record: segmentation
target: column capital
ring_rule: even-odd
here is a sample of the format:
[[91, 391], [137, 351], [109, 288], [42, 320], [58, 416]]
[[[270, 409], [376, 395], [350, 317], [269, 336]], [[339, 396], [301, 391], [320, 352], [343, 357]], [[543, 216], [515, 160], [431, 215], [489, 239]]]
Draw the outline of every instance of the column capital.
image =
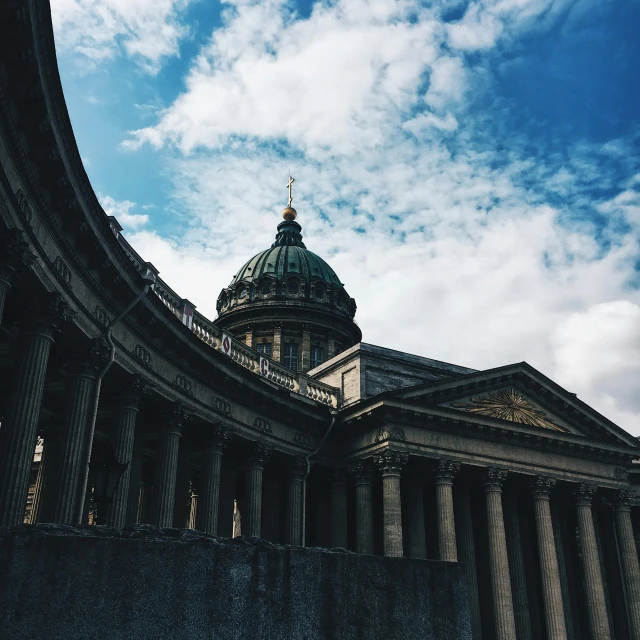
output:
[[289, 462], [288, 466], [288, 470], [289, 480], [294, 481], [301, 482], [304, 478], [307, 468], [307, 464], [306, 459], [302, 456], [296, 456]]
[[448, 459], [440, 459], [438, 462], [438, 467], [433, 474], [437, 485], [444, 484], [453, 484], [453, 478], [460, 468], [460, 463], [456, 461]]
[[580, 483], [577, 490], [574, 495], [576, 504], [578, 506], [591, 506], [592, 500], [596, 493], [597, 489], [595, 485], [587, 483]]
[[100, 339], [90, 341], [88, 345], [84, 346], [80, 346], [73, 351], [70, 361], [69, 371], [74, 375], [83, 375], [89, 377], [96, 377], [99, 370], [108, 362], [109, 352], [108, 347], [104, 341]]
[[248, 464], [249, 468], [259, 469], [263, 469], [265, 463], [270, 456], [271, 452], [269, 448], [262, 442], [257, 442], [253, 444], [248, 460]]
[[505, 469], [494, 467], [489, 467], [486, 471], [482, 482], [486, 492], [492, 491], [501, 492], [504, 483], [508, 475], [508, 471]]
[[231, 438], [229, 430], [223, 425], [219, 423], [214, 423], [210, 431], [207, 435], [206, 447], [209, 452], [215, 452], [222, 453]]
[[620, 512], [629, 511], [630, 513], [631, 507], [630, 502], [632, 497], [632, 493], [629, 490], [623, 489], [616, 491], [614, 500], [615, 504], [615, 511]]
[[373, 469], [369, 460], [363, 458], [362, 460], [358, 460], [349, 465], [348, 470], [349, 475], [353, 477], [356, 485], [365, 484], [369, 485], [373, 483], [374, 477]]
[[76, 315], [58, 292], [48, 292], [38, 302], [30, 304], [27, 313], [27, 317], [22, 324], [22, 330], [27, 333], [40, 334], [51, 339], [64, 328], [65, 325]]
[[530, 486], [530, 491], [534, 500], [542, 499], [549, 500], [551, 492], [555, 486], [556, 482], [556, 479], [546, 476], [538, 475], [532, 482]]
[[377, 465], [383, 476], [400, 476], [402, 469], [408, 462], [408, 455], [407, 453], [388, 450], [378, 455], [374, 456], [373, 461]]
[[163, 414], [163, 429], [165, 433], [175, 435], [179, 437], [182, 435], [182, 430], [189, 420], [189, 417], [185, 408], [181, 403], [178, 402], [173, 404], [171, 410]]
[[0, 281], [4, 281], [11, 286], [24, 271], [28, 270], [35, 260], [35, 256], [30, 252], [28, 243], [24, 239], [24, 235], [21, 230], [14, 228], [6, 231], [0, 235]]
[[138, 374], [134, 374], [127, 383], [120, 387], [116, 393], [115, 398], [119, 406], [130, 408], [137, 411], [140, 407], [140, 404], [144, 397], [149, 396], [154, 386]]

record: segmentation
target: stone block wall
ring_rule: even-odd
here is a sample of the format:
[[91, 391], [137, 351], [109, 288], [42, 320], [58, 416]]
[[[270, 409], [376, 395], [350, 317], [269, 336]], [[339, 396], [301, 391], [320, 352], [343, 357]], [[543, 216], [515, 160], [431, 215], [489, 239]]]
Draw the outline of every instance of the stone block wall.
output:
[[466, 640], [471, 638], [466, 578], [462, 564], [366, 556], [350, 553], [272, 545], [259, 539], [216, 539], [188, 530], [165, 530], [143, 525], [120, 530], [103, 527], [48, 525], [28, 525], [0, 531], [0, 639], [71, 640], [89, 638], [127, 639], [304, 640], [336, 639], [397, 640]]

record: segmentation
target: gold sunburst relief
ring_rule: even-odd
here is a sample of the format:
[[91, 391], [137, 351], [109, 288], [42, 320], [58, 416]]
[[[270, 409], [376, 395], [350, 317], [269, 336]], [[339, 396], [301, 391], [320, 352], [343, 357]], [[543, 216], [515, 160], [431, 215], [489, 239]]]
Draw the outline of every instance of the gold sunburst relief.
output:
[[453, 402], [451, 406], [464, 409], [469, 412], [477, 414], [543, 428], [566, 431], [546, 417], [545, 413], [535, 407], [519, 393], [513, 389], [506, 389], [484, 396], [475, 397], [463, 402]]

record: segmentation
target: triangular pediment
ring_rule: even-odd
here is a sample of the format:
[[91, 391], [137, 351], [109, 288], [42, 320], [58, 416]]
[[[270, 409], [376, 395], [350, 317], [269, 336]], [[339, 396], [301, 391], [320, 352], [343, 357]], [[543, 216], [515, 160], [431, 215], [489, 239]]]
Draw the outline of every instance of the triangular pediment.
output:
[[544, 430], [547, 435], [566, 433], [582, 436], [602, 443], [638, 447], [638, 440], [580, 400], [576, 395], [564, 389], [526, 363], [519, 363], [494, 369], [475, 372], [454, 379], [435, 381], [395, 392], [391, 395], [395, 401], [467, 414], [474, 419], [486, 419], [491, 425], [499, 421], [502, 426], [524, 427]]

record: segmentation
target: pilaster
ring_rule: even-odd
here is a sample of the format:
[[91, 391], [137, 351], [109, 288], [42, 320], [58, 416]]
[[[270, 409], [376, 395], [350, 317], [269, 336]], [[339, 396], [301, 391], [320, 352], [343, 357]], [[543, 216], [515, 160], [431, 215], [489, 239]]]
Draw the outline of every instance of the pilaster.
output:
[[269, 455], [269, 451], [264, 444], [257, 442], [254, 446], [248, 461], [246, 480], [246, 495], [245, 506], [246, 512], [242, 514], [243, 520], [242, 528], [244, 536], [260, 537], [261, 531], [262, 489], [262, 479], [265, 462]]
[[179, 403], [175, 403], [170, 413], [165, 414], [161, 432], [159, 436], [159, 446], [156, 463], [153, 492], [153, 508], [152, 523], [160, 527], [172, 527], [173, 518], [177, 469], [177, 463], [179, 451], [179, 443], [183, 428], [187, 420], [187, 416], [184, 407]]
[[343, 469], [335, 469], [332, 474], [330, 483], [331, 499], [331, 547], [336, 548], [347, 548], [348, 543], [347, 498], [347, 480]]
[[514, 491], [505, 493], [503, 500], [505, 527], [512, 591], [517, 640], [533, 640], [532, 635], [527, 579], [525, 569], [518, 505], [519, 492]]
[[277, 362], [281, 362], [281, 355], [282, 333], [282, 324], [276, 324], [274, 328], [273, 341], [272, 352], [271, 359]]
[[374, 477], [373, 470], [368, 461], [361, 460], [353, 464], [349, 468], [349, 473], [355, 479], [356, 502], [356, 553], [371, 555], [373, 554], [373, 483]]
[[301, 347], [301, 371], [306, 372], [310, 370], [311, 335], [310, 326], [307, 324], [303, 324], [302, 340]]
[[461, 562], [465, 564], [468, 581], [472, 636], [473, 640], [482, 640], [482, 632], [480, 608], [473, 527], [473, 521], [471, 511], [471, 488], [463, 483], [457, 490], [454, 505], [457, 534], [458, 554]]
[[224, 426], [217, 424], [212, 427], [211, 433], [207, 440], [205, 449], [202, 456], [202, 472], [196, 517], [196, 528], [212, 535], [218, 535], [218, 529], [220, 494], [222, 459], [225, 446], [230, 437]]
[[74, 314], [58, 293], [45, 294], [42, 304], [29, 308], [28, 316], [21, 329], [19, 337], [13, 378], [0, 435], [0, 526], [13, 526], [22, 523], [36, 438], [38, 421], [50, 348], [55, 336]]
[[298, 546], [302, 545], [302, 515], [303, 481], [306, 469], [306, 460], [302, 457], [296, 457], [288, 467], [287, 515], [287, 543]]
[[[141, 401], [147, 385], [139, 375], [134, 375], [127, 386], [120, 390], [115, 400], [115, 409], [113, 414], [112, 439], [114, 455], [117, 462], [127, 465], [116, 488], [106, 522], [111, 526], [122, 528], [127, 522], [127, 515], [129, 503], [130, 484], [134, 463], [134, 445], [137, 419]], [[136, 471], [134, 475], [138, 475], [137, 481], [139, 486], [140, 476]]]

